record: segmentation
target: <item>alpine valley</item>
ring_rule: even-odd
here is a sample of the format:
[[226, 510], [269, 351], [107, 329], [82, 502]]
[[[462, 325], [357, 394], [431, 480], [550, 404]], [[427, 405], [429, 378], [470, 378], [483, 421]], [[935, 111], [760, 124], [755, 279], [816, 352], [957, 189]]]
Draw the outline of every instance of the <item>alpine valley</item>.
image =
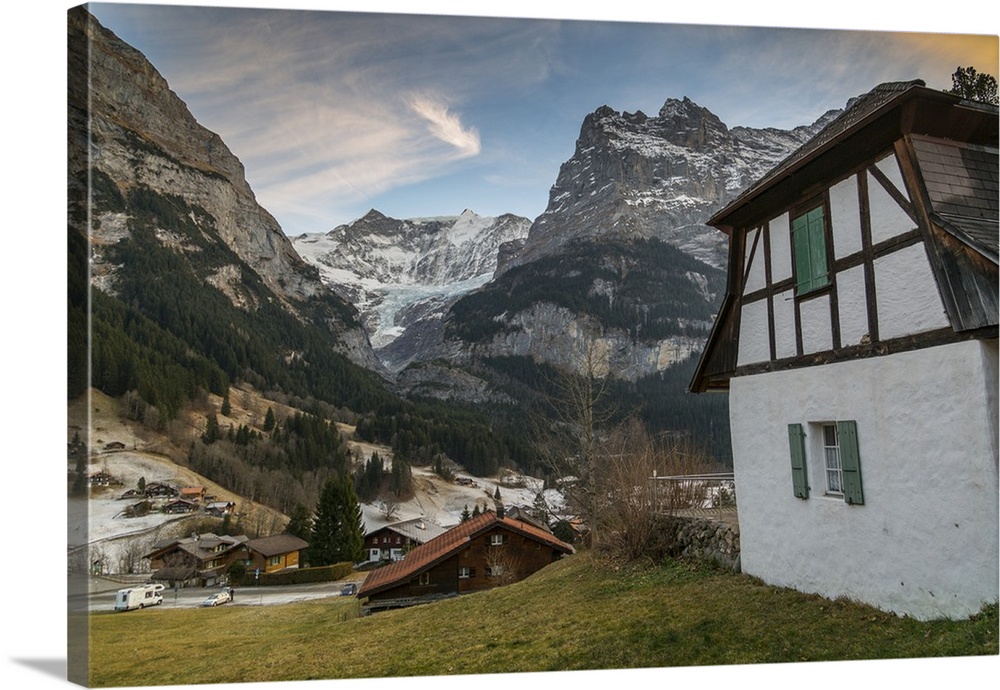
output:
[[69, 152], [70, 398], [81, 395], [91, 386], [110, 396], [142, 400], [143, 413], [165, 422], [211, 395], [224, 396], [235, 384], [245, 384], [306, 409], [356, 424], [359, 437], [386, 444], [413, 462], [443, 455], [473, 473], [488, 473], [508, 464], [529, 472], [538, 468], [521, 420], [544, 415], [554, 381], [597, 361], [599, 374], [610, 381], [618, 416], [640, 417], [650, 431], [690, 437], [724, 462], [730, 452], [726, 396], [687, 396], [686, 386], [725, 289], [725, 254], [722, 234], [704, 224], [711, 213], [820, 129], [836, 112], [795, 130], [731, 128], [689, 99], [668, 99], [655, 117], [601, 107], [584, 117], [573, 156], [562, 165], [543, 214], [533, 220], [510, 215], [483, 218], [470, 210], [451, 217], [393, 219], [374, 209], [352, 222], [287, 239], [274, 217], [257, 203], [240, 162], [216, 133], [205, 130], [146, 58], [82, 11], [70, 14]]

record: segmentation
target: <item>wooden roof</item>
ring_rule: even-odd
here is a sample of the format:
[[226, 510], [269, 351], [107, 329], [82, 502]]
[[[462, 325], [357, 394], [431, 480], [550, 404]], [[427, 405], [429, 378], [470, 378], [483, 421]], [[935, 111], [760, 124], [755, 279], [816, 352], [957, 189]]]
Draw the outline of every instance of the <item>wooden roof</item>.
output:
[[366, 534], [366, 538], [386, 530], [411, 539], [419, 544], [424, 543], [444, 533], [447, 528], [423, 518], [415, 518], [409, 520], [385, 525]]
[[308, 547], [308, 543], [300, 538], [289, 534], [281, 534], [250, 540], [246, 544], [249, 549], [268, 557], [290, 553], [304, 549]]
[[375, 570], [367, 577], [357, 595], [362, 597], [386, 590], [405, 582], [460, 551], [480, 535], [494, 528], [499, 527], [530, 538], [565, 554], [575, 553], [573, 547], [557, 539], [551, 534], [528, 523], [508, 517], [500, 518], [492, 511], [487, 511], [450, 529], [441, 535], [413, 549], [401, 560]]
[[726, 230], [760, 220], [759, 214], [765, 214], [801, 190], [826, 179], [831, 169], [839, 170], [875, 154], [906, 134], [918, 134], [950, 138], [997, 148], [997, 107], [966, 100], [955, 94], [927, 88], [922, 80], [884, 83], [850, 102], [847, 109], [810, 140], [786, 158], [709, 219], [708, 224]]

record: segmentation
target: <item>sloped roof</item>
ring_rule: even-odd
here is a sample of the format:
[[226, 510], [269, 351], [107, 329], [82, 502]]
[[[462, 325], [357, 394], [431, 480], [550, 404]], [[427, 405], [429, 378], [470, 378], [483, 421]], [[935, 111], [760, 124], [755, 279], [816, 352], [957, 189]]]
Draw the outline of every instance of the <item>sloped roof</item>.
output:
[[998, 157], [996, 148], [914, 136], [912, 142], [927, 192], [934, 220], [944, 229], [961, 241], [996, 262], [998, 254], [998, 223], [1000, 207], [998, 181]]
[[280, 534], [261, 538], [254, 539], [247, 542], [247, 547], [251, 550], [259, 553], [266, 557], [290, 553], [304, 549], [308, 547], [308, 543], [300, 538], [289, 534]]
[[411, 539], [420, 544], [424, 543], [439, 536], [449, 529], [423, 518], [414, 518], [414, 519], [386, 525], [368, 534], [370, 535], [383, 530], [389, 530]]
[[234, 536], [219, 536], [212, 533], [206, 533], [190, 537], [170, 540], [156, 544], [151, 552], [143, 558], [152, 558], [166, 551], [176, 548], [191, 554], [201, 560], [212, 554], [216, 553], [215, 548], [220, 545], [225, 545], [227, 550], [240, 546], [248, 542], [248, 537], [244, 535]]
[[362, 597], [390, 588], [412, 578], [463, 549], [475, 538], [486, 531], [498, 526], [540, 542], [566, 554], [574, 553], [573, 547], [557, 539], [551, 534], [528, 523], [508, 517], [499, 518], [494, 511], [487, 511], [448, 530], [441, 535], [417, 547], [408, 553], [404, 559], [372, 571], [363, 584], [357, 596]]

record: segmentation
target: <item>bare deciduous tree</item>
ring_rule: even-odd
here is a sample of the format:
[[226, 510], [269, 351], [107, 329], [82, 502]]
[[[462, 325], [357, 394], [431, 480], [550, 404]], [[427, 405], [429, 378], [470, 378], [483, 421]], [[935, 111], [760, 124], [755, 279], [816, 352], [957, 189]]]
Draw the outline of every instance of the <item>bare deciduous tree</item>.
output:
[[555, 418], [554, 425], [543, 421], [536, 432], [537, 448], [554, 476], [572, 479], [562, 484], [568, 506], [588, 525], [591, 541], [598, 537], [596, 506], [597, 487], [595, 483], [607, 426], [616, 412], [609, 401], [611, 375], [608, 354], [601, 340], [591, 333], [585, 339], [572, 371], [566, 371], [549, 383], [555, 392], [550, 402]]

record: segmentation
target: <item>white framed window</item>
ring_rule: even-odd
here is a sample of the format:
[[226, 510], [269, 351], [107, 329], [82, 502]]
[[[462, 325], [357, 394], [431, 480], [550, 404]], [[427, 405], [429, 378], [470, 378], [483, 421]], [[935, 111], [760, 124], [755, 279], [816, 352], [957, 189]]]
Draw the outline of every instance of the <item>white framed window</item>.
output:
[[504, 543], [504, 534], [492, 534], [490, 537], [490, 546], [498, 546]]
[[419, 575], [418, 582], [419, 585], [430, 585], [430, 576], [429, 572], [424, 572]]
[[843, 496], [843, 473], [838, 433], [836, 424], [821, 424], [826, 494]]
[[811, 488], [810, 478], [822, 482], [823, 495], [843, 499], [845, 503], [853, 505], [864, 505], [864, 498], [861, 477], [861, 462], [858, 439], [857, 423], [852, 420], [831, 422], [811, 422], [805, 425], [798, 423], [789, 424], [788, 428], [793, 494], [800, 499], [808, 499]]
[[458, 577], [461, 579], [467, 579], [472, 577], [472, 569], [467, 566], [460, 566], [458, 570]]
[[504, 566], [501, 564], [493, 564], [486, 567], [487, 576], [492, 577], [498, 577], [503, 575], [505, 570]]

